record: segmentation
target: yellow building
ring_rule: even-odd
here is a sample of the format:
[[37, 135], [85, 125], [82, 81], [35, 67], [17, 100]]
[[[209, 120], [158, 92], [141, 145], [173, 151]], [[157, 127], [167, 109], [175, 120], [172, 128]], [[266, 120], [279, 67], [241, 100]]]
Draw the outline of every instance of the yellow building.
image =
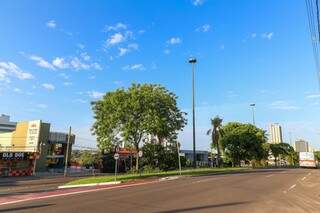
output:
[[[10, 176], [31, 175], [39, 171], [46, 171], [50, 165], [53, 168], [61, 168], [64, 166], [67, 147], [67, 134], [63, 133], [50, 133], [50, 124], [42, 122], [41, 120], [30, 121], [18, 122], [14, 131], [10, 132], [0, 133], [0, 176]], [[69, 152], [71, 153], [71, 146], [74, 142], [76, 136], [72, 135], [71, 140]]]

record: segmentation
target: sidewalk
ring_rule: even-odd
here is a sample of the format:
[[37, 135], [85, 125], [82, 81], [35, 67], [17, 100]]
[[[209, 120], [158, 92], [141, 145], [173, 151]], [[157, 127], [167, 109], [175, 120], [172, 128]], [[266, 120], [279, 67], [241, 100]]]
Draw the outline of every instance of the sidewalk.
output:
[[19, 194], [15, 195], [11, 195], [0, 197], [0, 206], [23, 202], [36, 200], [55, 197], [71, 195], [84, 193], [93, 192], [104, 190], [119, 188], [133, 187], [134, 186], [150, 184], [160, 182], [157, 180], [141, 180], [139, 181], [134, 181], [117, 185], [104, 185], [89, 187], [70, 188], [68, 189], [57, 189], [45, 191], [43, 191], [28, 193]]

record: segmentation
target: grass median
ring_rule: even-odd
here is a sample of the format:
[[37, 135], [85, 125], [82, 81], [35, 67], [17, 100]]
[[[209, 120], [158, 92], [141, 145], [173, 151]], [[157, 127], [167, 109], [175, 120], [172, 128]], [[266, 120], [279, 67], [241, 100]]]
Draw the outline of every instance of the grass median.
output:
[[[182, 176], [190, 176], [205, 175], [210, 174], [229, 173], [243, 171], [248, 170], [248, 168], [200, 168], [196, 169], [186, 169], [181, 171]], [[134, 180], [147, 178], [154, 177], [165, 177], [170, 176], [179, 175], [179, 171], [177, 170], [173, 170], [175, 171], [160, 172], [156, 172], [136, 174], [122, 174], [117, 176], [117, 181], [121, 181], [125, 182], [130, 180]], [[66, 185], [73, 185], [90, 184], [99, 183], [110, 182], [115, 180], [114, 176], [98, 176], [100, 177], [79, 178], [81, 179], [74, 180], [65, 184]]]

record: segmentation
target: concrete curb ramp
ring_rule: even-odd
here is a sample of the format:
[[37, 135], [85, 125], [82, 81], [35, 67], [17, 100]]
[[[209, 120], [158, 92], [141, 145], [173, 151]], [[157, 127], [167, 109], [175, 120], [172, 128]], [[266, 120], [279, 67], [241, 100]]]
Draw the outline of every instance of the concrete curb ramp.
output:
[[111, 182], [104, 182], [100, 183], [84, 184], [72, 185], [68, 185], [58, 186], [58, 189], [72, 188], [81, 187], [99, 186], [112, 185], [120, 184], [122, 182], [120, 181], [113, 181]]

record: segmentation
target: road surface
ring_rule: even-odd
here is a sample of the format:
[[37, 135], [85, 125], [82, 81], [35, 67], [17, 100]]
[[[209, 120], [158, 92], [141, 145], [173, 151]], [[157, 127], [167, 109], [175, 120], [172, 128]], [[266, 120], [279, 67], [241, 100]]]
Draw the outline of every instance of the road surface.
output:
[[176, 180], [148, 183], [150, 184], [119, 188], [110, 188], [92, 192], [54, 197], [6, 205], [0, 205], [0, 212], [15, 212], [19, 213], [28, 212], [55, 213], [86, 212], [90, 213], [101, 212], [114, 212], [118, 213], [125, 212], [151, 212], [164, 213], [187, 212], [233, 212], [242, 213], [279, 212], [283, 213], [288, 212], [292, 213], [305, 212], [320, 212], [320, 171], [309, 169], [279, 169], [277, 170], [260, 170], [248, 173], [243, 173], [194, 177], [184, 177]]

